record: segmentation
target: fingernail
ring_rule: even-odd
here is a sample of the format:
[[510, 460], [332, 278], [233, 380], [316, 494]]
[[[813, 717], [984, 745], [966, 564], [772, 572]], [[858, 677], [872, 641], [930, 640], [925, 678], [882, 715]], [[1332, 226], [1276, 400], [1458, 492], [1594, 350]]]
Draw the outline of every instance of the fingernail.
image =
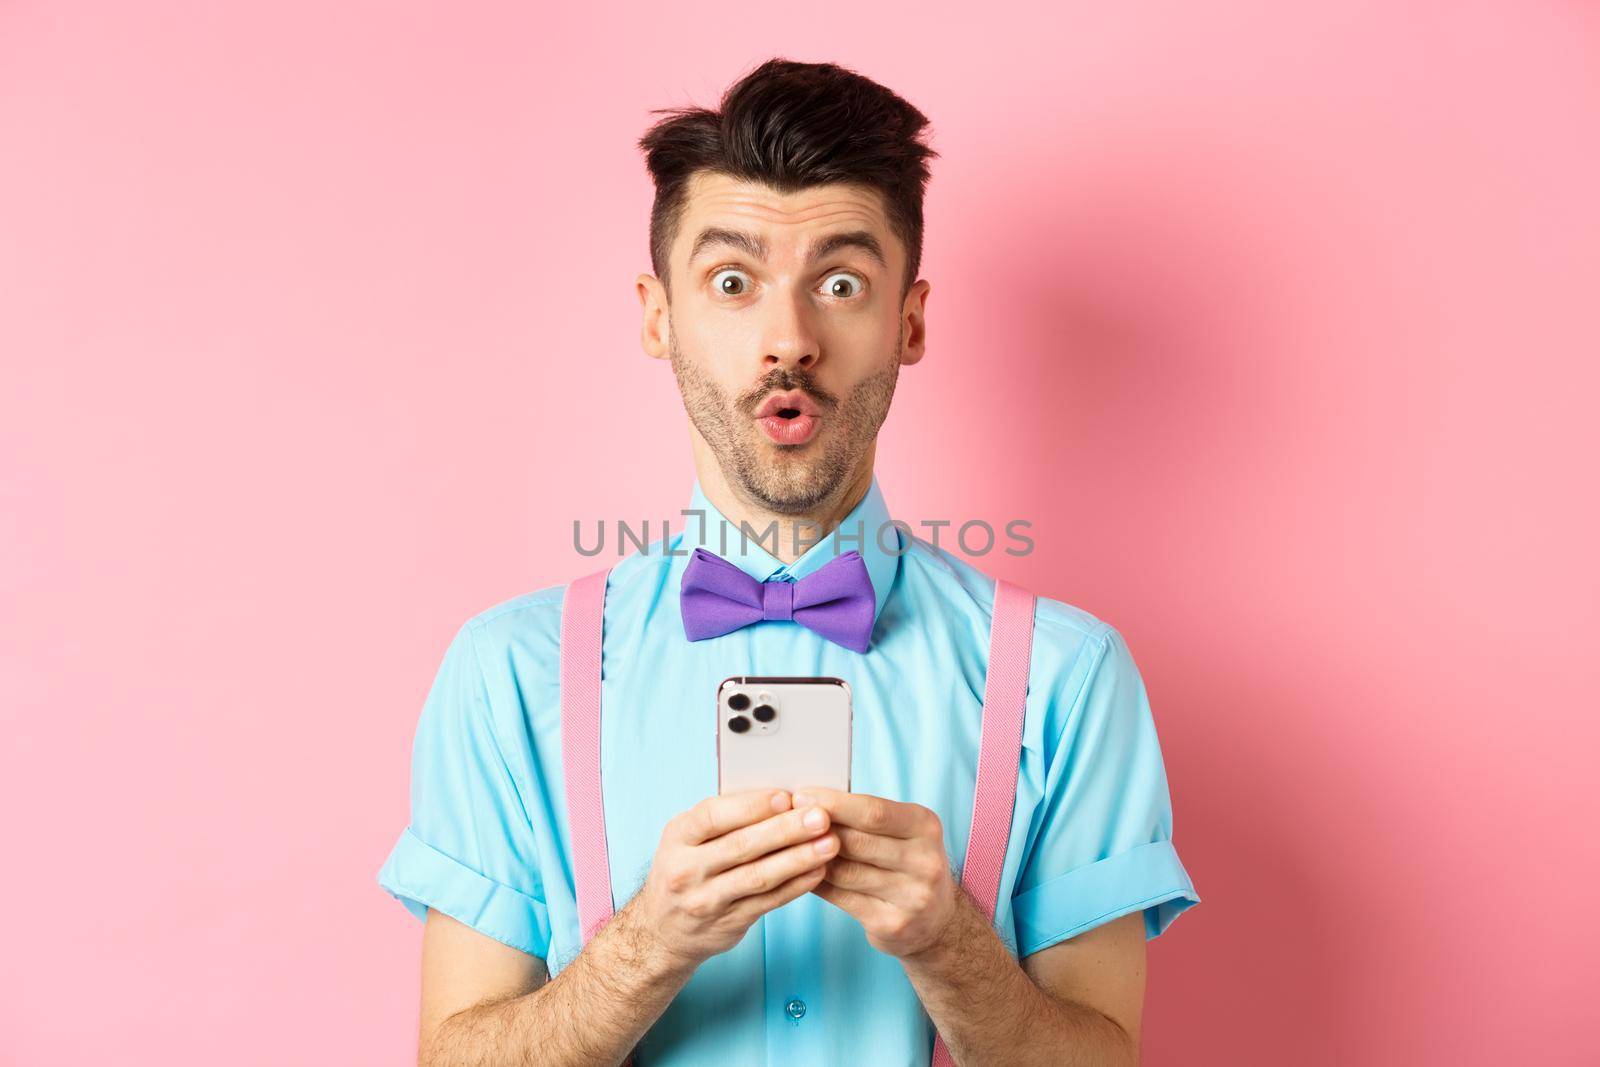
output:
[[807, 812], [803, 819], [804, 824], [811, 829], [821, 829], [825, 822], [822, 811], [818, 808], [813, 807], [810, 811]]
[[814, 849], [817, 854], [827, 854], [833, 850], [835, 843], [835, 839], [830, 836], [822, 839], [814, 843]]
[[787, 793], [783, 791], [779, 791], [772, 795], [772, 808], [776, 811], [785, 811], [788, 807], [788, 798]]
[[808, 793], [803, 792], [794, 794], [795, 806], [799, 807], [815, 803], [817, 799]]

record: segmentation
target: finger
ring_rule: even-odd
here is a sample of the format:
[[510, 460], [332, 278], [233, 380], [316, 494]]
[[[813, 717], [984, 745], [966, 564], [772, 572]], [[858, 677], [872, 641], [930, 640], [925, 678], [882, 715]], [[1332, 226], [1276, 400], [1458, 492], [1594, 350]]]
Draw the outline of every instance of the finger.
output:
[[806, 841], [772, 853], [719, 874], [707, 883], [707, 890], [716, 901], [724, 905], [749, 897], [769, 892], [790, 879], [808, 870], [823, 866], [837, 852], [837, 839], [828, 834], [814, 841]]
[[824, 879], [811, 891], [850, 914], [864, 925], [876, 918], [880, 909], [889, 907], [875, 898], [857, 891], [836, 886]]
[[824, 864], [796, 875], [773, 890], [741, 899], [733, 910], [743, 916], [758, 916], [766, 913], [813, 890], [821, 880], [826, 868]]
[[904, 876], [874, 865], [837, 857], [827, 864], [825, 881], [834, 886], [859, 892], [883, 900], [891, 899]]
[[760, 858], [780, 848], [816, 838], [827, 831], [830, 821], [827, 811], [816, 804], [800, 809], [795, 809], [765, 818], [759, 822], [733, 830], [700, 846], [706, 852], [704, 872], [708, 876]]
[[841, 825], [835, 822], [831, 831], [838, 836], [841, 842], [840, 855], [891, 870], [908, 870], [912, 867], [909, 859], [912, 849], [910, 843], [897, 838], [887, 837]]
[[679, 842], [696, 845], [790, 808], [789, 792], [782, 790], [758, 789], [705, 798], [673, 820]]
[[924, 819], [925, 809], [918, 805], [908, 804], [869, 794], [849, 793], [822, 787], [807, 787], [796, 791], [797, 805], [813, 800], [829, 809], [835, 824], [849, 826], [881, 835], [902, 838], [913, 838], [927, 829]]

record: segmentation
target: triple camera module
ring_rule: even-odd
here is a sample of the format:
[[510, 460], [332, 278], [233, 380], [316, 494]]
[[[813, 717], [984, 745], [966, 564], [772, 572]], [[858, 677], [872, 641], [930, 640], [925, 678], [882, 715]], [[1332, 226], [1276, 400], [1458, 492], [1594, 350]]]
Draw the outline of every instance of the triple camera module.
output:
[[[736, 733], [745, 733], [752, 728], [751, 720], [764, 725], [773, 722], [777, 714], [773, 699], [769, 693], [759, 693], [753, 709], [751, 697], [747, 693], [736, 692], [727, 697], [727, 708], [734, 713], [727, 723], [729, 729]], [[748, 710], [748, 717], [744, 714]]]

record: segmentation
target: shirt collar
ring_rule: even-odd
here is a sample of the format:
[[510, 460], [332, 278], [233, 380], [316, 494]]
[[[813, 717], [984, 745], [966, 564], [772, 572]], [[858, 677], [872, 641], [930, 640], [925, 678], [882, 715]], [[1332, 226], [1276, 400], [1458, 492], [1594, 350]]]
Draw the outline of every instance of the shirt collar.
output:
[[838, 525], [791, 564], [785, 564], [762, 545], [777, 547], [777, 532], [752, 525], [745, 530], [718, 510], [705, 495], [698, 478], [694, 484], [680, 544], [682, 556], [690, 555], [695, 547], [705, 547], [758, 580], [787, 577], [798, 581], [845, 552], [856, 550], [863, 559], [874, 590], [876, 602], [874, 620], [882, 613], [898, 570], [899, 559], [906, 546], [904, 530], [892, 524], [875, 474], [866, 493]]

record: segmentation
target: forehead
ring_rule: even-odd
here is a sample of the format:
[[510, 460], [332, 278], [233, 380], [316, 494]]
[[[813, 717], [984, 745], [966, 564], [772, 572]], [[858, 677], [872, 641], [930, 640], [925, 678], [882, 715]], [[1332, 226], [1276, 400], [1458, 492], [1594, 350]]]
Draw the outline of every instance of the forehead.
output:
[[735, 178], [723, 174], [701, 171], [692, 175], [687, 187], [684, 211], [675, 241], [682, 256], [700, 231], [709, 226], [724, 226], [764, 235], [778, 248], [803, 245], [811, 235], [838, 230], [865, 229], [880, 237], [887, 254], [892, 241], [881, 195], [874, 188], [844, 183], [816, 185], [785, 193], [761, 183]]

